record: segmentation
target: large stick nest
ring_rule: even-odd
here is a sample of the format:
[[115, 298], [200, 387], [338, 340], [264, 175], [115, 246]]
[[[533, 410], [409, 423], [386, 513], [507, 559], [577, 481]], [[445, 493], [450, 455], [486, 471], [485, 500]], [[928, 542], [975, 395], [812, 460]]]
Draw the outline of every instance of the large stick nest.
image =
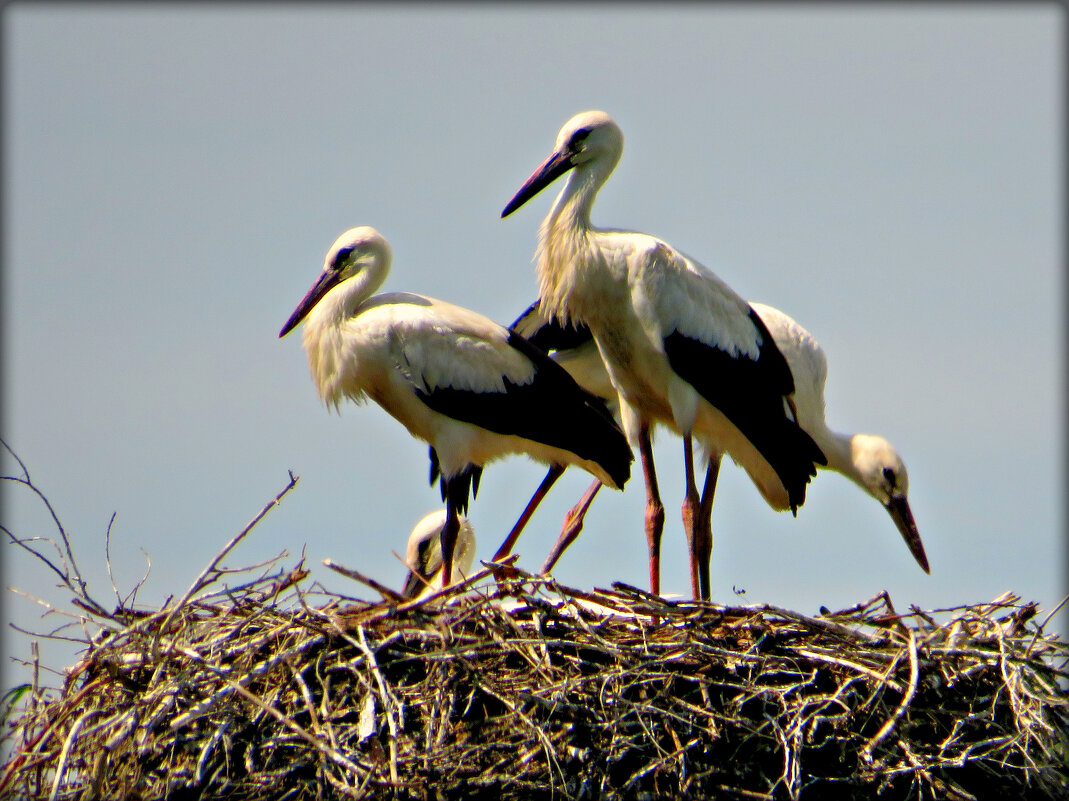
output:
[[625, 585], [583, 592], [500, 565], [425, 600], [366, 602], [302, 586], [308, 574], [298, 565], [146, 615], [120, 610], [106, 619], [60, 691], [50, 695], [35, 688], [24, 712], [13, 724], [14, 753], [0, 778], [0, 797], [68, 799], [603, 798], [874, 798], [1065, 798], [1069, 790], [1067, 648], [1034, 624], [1035, 606], [1008, 595], [984, 605], [897, 615], [885, 594], [847, 610], [810, 617], [776, 607], [666, 601]]
[[57, 690], [42, 688], [35, 640], [32, 683], [7, 694], [0, 704], [20, 709], [0, 735], [11, 757], [0, 769], [0, 799], [228, 799], [271, 800], [542, 798], [948, 799], [1069, 799], [1069, 646], [1043, 631], [1056, 609], [1037, 625], [1037, 606], [1008, 593], [988, 604], [898, 615], [886, 593], [849, 609], [812, 617], [776, 607], [669, 601], [621, 584], [585, 592], [498, 563], [432, 597], [406, 602], [374, 580], [328, 562], [329, 567], [380, 592], [381, 601], [360, 600], [312, 584], [303, 565], [278, 570], [278, 559], [250, 568], [228, 569], [219, 563], [296, 484], [296, 477], [210, 563], [181, 597], [152, 613], [135, 607], [137, 585], [111, 612], [91, 596], [56, 514], [19, 460], [21, 476], [0, 476], [28, 488], [42, 500], [58, 528], [53, 556], [40, 548], [41, 538], [8, 538], [45, 564], [73, 595], [72, 623], [44, 636], [81, 641], [85, 652]]

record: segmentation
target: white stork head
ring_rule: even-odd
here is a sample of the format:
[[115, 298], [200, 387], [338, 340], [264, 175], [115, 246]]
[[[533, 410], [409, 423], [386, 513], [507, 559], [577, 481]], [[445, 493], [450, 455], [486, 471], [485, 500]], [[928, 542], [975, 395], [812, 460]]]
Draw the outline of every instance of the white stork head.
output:
[[341, 315], [351, 312], [351, 308], [374, 293], [382, 284], [388, 274], [391, 262], [391, 249], [385, 238], [374, 228], [367, 226], [359, 226], [348, 230], [338, 237], [326, 254], [323, 271], [302, 299], [278, 335], [283, 337], [296, 326], [329, 294], [331, 309]]
[[[402, 591], [404, 598], [414, 598], [442, 589], [442, 558], [440, 538], [446, 519], [446, 510], [442, 509], [428, 514], [415, 526], [409, 537], [405, 560], [409, 568]], [[453, 577], [464, 578], [470, 574], [475, 550], [475, 540], [472, 526], [466, 518], [460, 516], [460, 525], [455, 546], [453, 562]]]
[[554, 151], [549, 156], [532, 174], [507, 205], [500, 216], [506, 217], [536, 195], [557, 178], [572, 169], [577, 169], [589, 181], [584, 181], [594, 192], [601, 185], [617, 164], [623, 151], [624, 138], [621, 130], [609, 114], [595, 110], [578, 113], [563, 126], [558, 134]]
[[851, 477], [886, 508], [914, 557], [925, 571], [929, 573], [929, 566], [921, 539], [908, 502], [908, 473], [903, 461], [893, 446], [884, 438], [876, 435], [856, 434], [851, 439], [850, 444], [854, 473]]

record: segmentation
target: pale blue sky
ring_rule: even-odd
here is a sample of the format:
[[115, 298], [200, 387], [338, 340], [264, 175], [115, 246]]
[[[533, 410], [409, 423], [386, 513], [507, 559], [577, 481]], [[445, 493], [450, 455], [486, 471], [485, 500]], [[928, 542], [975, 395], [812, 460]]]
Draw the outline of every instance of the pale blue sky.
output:
[[[714, 518], [713, 599], [723, 602], [772, 602], [806, 611], [847, 606], [886, 588], [900, 609], [982, 602], [1010, 589], [1051, 609], [1064, 594], [1062, 109], [1064, 15], [1056, 4], [520, 6], [59, 5], [16, 3], [4, 8], [4, 434], [56, 508], [98, 600], [110, 599], [102, 541], [113, 511], [112, 560], [119, 587], [128, 590], [143, 573], [145, 551], [154, 565], [139, 599], [149, 605], [182, 593], [207, 562], [296, 472], [302, 482], [227, 562], [253, 564], [286, 548], [334, 590], [365, 593], [319, 565], [326, 556], [397, 586], [407, 532], [439, 499], [427, 482], [426, 448], [375, 405], [327, 413], [314, 391], [298, 335], [278, 341], [277, 332], [320, 269], [326, 248], [348, 226], [375, 225], [394, 245], [394, 268], [386, 288], [423, 292], [509, 322], [533, 300], [536, 232], [558, 186], [503, 221], [502, 206], [549, 150], [559, 127], [575, 112], [598, 107], [614, 115], [627, 137], [623, 159], [595, 205], [594, 223], [653, 232], [707, 264], [744, 297], [783, 308], [818, 337], [829, 357], [828, 418], [833, 429], [884, 434], [901, 451], [911, 474], [911, 502], [934, 572], [923, 575], [881, 507], [837, 474], [820, 475], [797, 519], [770, 511], [740, 469], [722, 469]], [[555, 575], [569, 585], [646, 584], [642, 482], [639, 472], [623, 494], [603, 493]], [[543, 468], [518, 457], [489, 467], [471, 514], [482, 558], [489, 558], [544, 473]], [[680, 443], [663, 434], [656, 451], [666, 508], [663, 591], [687, 593]], [[520, 539], [521, 566], [536, 569], [589, 476], [570, 470]], [[68, 594], [24, 554], [4, 547], [5, 582], [65, 606]], [[34, 497], [6, 485], [2, 522], [21, 537], [54, 532]], [[33, 604], [9, 596], [4, 612], [22, 626], [46, 628]], [[28, 652], [26, 637], [5, 635], [5, 651]]]

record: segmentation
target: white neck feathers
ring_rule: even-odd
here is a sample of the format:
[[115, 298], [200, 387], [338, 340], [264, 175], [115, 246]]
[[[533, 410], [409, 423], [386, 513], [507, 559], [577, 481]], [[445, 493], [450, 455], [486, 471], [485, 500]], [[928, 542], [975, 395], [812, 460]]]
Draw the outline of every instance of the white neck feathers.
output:
[[593, 170], [580, 168], [572, 173], [540, 227], [538, 249], [536, 254], [541, 304], [546, 313], [566, 322], [569, 318], [568, 297], [576, 282], [576, 272], [598, 256], [590, 236], [595, 231], [590, 222], [590, 211], [597, 192], [602, 182]]
[[312, 376], [319, 395], [328, 406], [337, 409], [344, 396], [358, 403], [363, 400], [363, 392], [354, 378], [360, 373], [355, 351], [348, 347], [344, 329], [345, 323], [359, 314], [360, 306], [378, 290], [386, 279], [389, 269], [389, 259], [380, 257], [331, 289], [310, 312], [303, 326], [302, 343], [307, 355]]

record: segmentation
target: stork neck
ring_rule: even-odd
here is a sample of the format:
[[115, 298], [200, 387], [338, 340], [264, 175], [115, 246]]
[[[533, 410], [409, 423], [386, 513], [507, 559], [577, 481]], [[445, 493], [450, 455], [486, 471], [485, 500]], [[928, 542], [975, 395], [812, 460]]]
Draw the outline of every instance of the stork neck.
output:
[[354, 315], [361, 304], [376, 293], [381, 287], [389, 273], [389, 263], [378, 262], [363, 269], [355, 275], [345, 280], [329, 292], [319, 303], [310, 315], [310, 318], [318, 312], [322, 312], [317, 321], [323, 323], [338, 324]]
[[816, 442], [824, 453], [828, 462], [828, 468], [841, 473], [849, 478], [860, 486], [865, 487], [861, 474], [854, 462], [853, 435], [839, 433], [826, 429], [826, 434]]
[[545, 311], [564, 321], [571, 319], [570, 296], [575, 286], [576, 277], [593, 257], [590, 239], [593, 229], [590, 220], [590, 211], [595, 197], [604, 179], [591, 170], [581, 168], [572, 173], [541, 226], [537, 258], [541, 300]]
[[546, 221], [557, 227], [563, 227], [576, 230], [591, 230], [590, 213], [597, 194], [611, 170], [599, 169], [602, 165], [595, 161], [577, 168], [569, 175], [566, 184], [557, 197]]
[[336, 286], [319, 301], [309, 314], [304, 324], [302, 341], [309, 360], [310, 369], [320, 397], [336, 410], [341, 399], [346, 394], [355, 399], [361, 396], [361, 389], [353, 390], [349, 384], [358, 369], [358, 360], [345, 346], [343, 327], [345, 322], [359, 313], [360, 306], [380, 288], [388, 274], [389, 261], [372, 264]]

